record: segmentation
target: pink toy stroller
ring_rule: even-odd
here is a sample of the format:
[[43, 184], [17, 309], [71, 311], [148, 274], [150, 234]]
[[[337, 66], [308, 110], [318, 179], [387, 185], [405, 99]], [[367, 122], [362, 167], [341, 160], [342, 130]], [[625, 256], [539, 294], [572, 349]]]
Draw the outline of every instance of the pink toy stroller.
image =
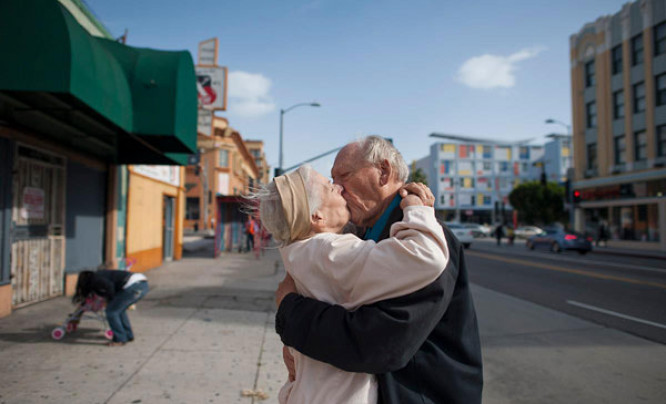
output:
[[75, 332], [82, 318], [88, 318], [95, 319], [101, 322], [104, 335], [108, 340], [112, 340], [113, 336], [113, 331], [108, 326], [104, 309], [105, 309], [106, 303], [105, 299], [95, 294], [86, 298], [85, 301], [78, 305], [76, 310], [67, 317], [63, 324], [53, 329], [51, 333], [52, 339], [59, 340], [63, 339], [66, 334]]

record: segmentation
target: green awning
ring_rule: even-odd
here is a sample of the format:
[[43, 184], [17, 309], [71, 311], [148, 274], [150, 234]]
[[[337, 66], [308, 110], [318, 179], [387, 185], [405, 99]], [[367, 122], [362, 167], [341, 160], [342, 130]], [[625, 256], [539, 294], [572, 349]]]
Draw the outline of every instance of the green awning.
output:
[[114, 41], [90, 35], [57, 0], [3, 0], [0, 4], [0, 51], [3, 61], [0, 65], [0, 118], [60, 139], [68, 135], [81, 139], [87, 148], [107, 157], [114, 154], [114, 160], [126, 162], [123, 153], [135, 160], [141, 157], [120, 148], [137, 144], [154, 154], [164, 154], [148, 160], [171, 161], [164, 153], [192, 153], [196, 150], [197, 101], [195, 72], [191, 56], [188, 51], [163, 51], [130, 47]]

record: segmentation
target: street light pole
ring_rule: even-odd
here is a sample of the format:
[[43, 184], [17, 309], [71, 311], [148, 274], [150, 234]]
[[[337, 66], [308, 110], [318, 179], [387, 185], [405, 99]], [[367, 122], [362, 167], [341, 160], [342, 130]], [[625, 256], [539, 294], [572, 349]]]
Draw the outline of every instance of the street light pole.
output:
[[281, 175], [283, 171], [283, 128], [284, 114], [293, 109], [303, 106], [320, 107], [320, 104], [316, 102], [306, 102], [304, 103], [299, 103], [291, 106], [285, 109], [280, 109], [280, 116], [279, 139], [279, 167], [275, 171], [275, 176]]

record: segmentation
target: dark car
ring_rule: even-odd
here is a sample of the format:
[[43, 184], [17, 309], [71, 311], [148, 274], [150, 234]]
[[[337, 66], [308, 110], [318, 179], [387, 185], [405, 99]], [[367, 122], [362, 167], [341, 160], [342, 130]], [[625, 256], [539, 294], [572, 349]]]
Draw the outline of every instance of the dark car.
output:
[[542, 232], [529, 238], [526, 243], [528, 249], [533, 250], [536, 248], [547, 248], [554, 252], [560, 253], [564, 250], [575, 250], [584, 255], [592, 249], [592, 237], [586, 237], [581, 234], [573, 232], [569, 232], [559, 228], [547, 228]]

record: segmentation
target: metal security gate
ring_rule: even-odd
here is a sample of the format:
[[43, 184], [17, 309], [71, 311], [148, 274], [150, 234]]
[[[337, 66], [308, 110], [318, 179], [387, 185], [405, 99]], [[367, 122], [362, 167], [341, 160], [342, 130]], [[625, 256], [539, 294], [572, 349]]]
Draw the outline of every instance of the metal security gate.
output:
[[163, 259], [166, 261], [172, 261], [173, 257], [174, 243], [174, 233], [175, 211], [174, 197], [164, 196], [163, 199]]
[[19, 144], [16, 149], [16, 155], [13, 179], [11, 276], [14, 306], [46, 299], [63, 294], [65, 237], [64, 232], [65, 202], [65, 158]]

